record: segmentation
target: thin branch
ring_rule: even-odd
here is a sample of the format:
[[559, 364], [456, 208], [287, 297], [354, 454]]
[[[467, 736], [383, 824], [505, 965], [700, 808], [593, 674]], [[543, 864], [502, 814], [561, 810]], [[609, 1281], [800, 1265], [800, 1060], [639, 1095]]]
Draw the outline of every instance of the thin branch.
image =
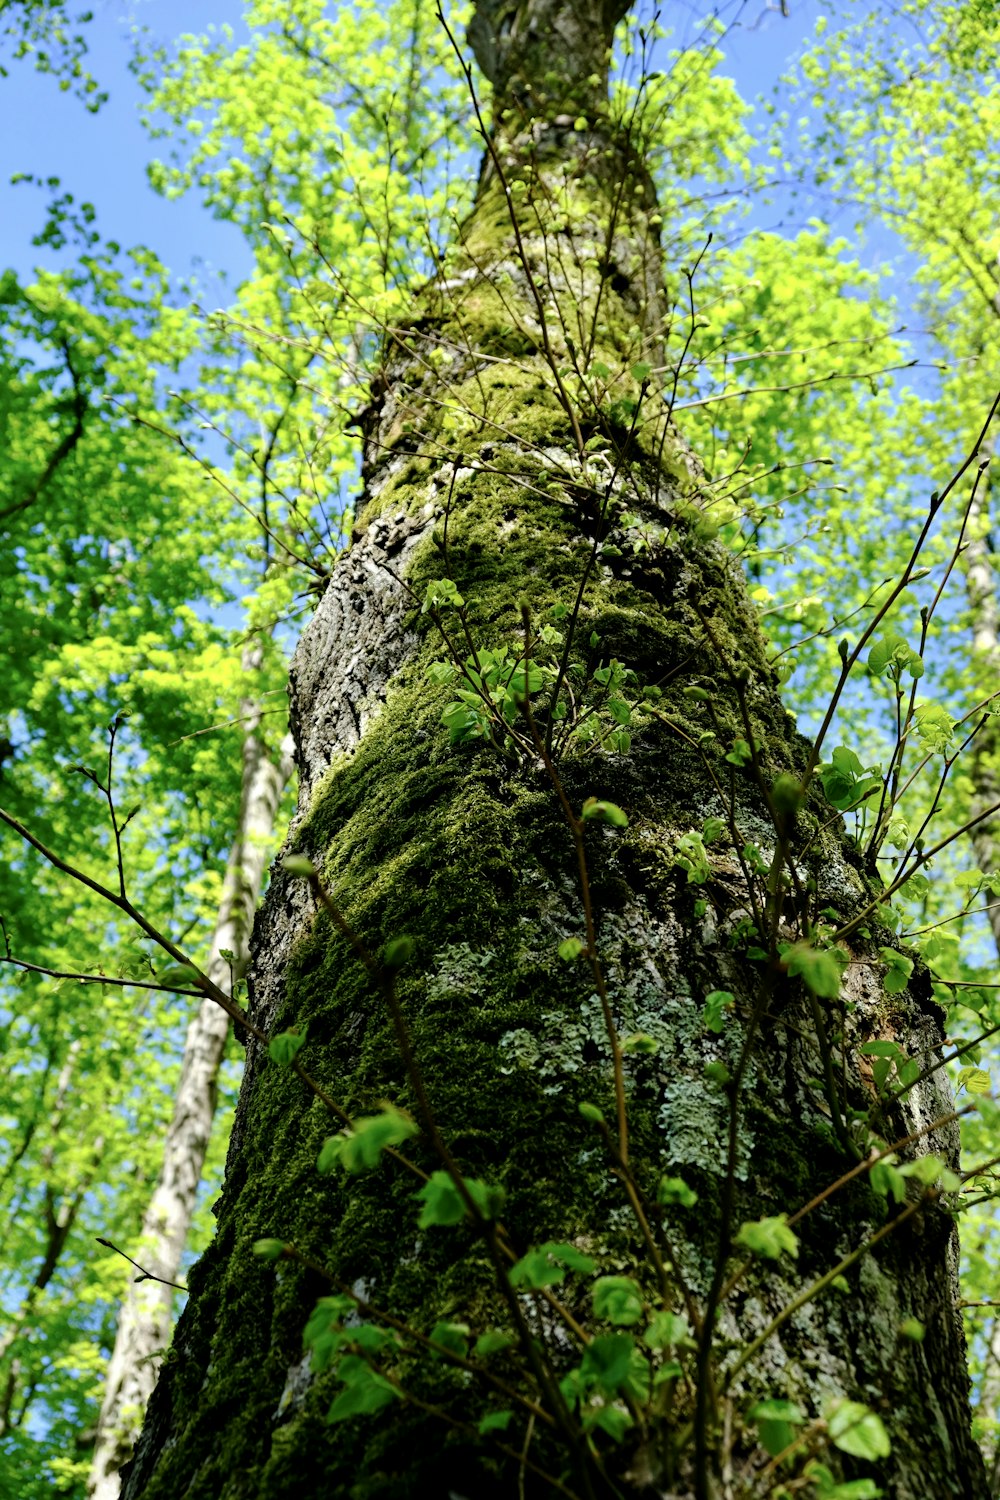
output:
[[157, 1282], [185, 1293], [189, 1290], [186, 1285], [175, 1283], [150, 1272], [110, 1241], [99, 1236], [94, 1236], [97, 1243], [113, 1251], [126, 1260], [142, 1274], [134, 1279], [137, 1284], [148, 1280]]

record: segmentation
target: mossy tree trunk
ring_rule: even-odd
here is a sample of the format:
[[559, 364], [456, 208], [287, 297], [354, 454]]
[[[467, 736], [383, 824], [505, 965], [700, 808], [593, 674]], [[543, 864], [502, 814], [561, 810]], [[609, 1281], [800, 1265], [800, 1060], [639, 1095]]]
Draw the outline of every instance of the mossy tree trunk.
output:
[[[883, 992], [872, 884], [810, 776], [810, 751], [782, 709], [740, 570], [711, 527], [710, 484], [665, 416], [663, 285], [653, 194], [636, 131], [613, 124], [606, 108], [607, 50], [623, 4], [528, 0], [478, 7], [472, 37], [498, 121], [462, 242], [415, 298], [411, 320], [393, 331], [367, 420], [363, 499], [355, 535], [294, 657], [291, 689], [301, 800], [287, 848], [314, 861], [322, 883], [277, 874], [255, 930], [251, 1016], [266, 1033], [307, 1033], [300, 1061], [351, 1117], [375, 1116], [384, 1100], [410, 1112], [422, 1131], [400, 1153], [420, 1173], [459, 1172], [504, 1188], [501, 1229], [487, 1222], [418, 1227], [414, 1172], [394, 1157], [361, 1174], [318, 1174], [317, 1153], [340, 1124], [306, 1083], [251, 1042], [213, 1246], [190, 1275], [191, 1293], [123, 1490], [126, 1500], [373, 1497], [651, 1494], [742, 1499], [774, 1493], [778, 1474], [747, 1413], [759, 1399], [794, 1402], [804, 1442], [783, 1473], [794, 1479], [812, 1456], [836, 1479], [869, 1475], [898, 1500], [985, 1496], [981, 1460], [970, 1438], [963, 1333], [954, 1305], [955, 1236], [944, 1198], [915, 1182], [889, 1215], [861, 1163], [874, 1124], [887, 1142], [914, 1136], [909, 1155], [957, 1151], [950, 1095], [938, 1071], [880, 1110], [861, 1041], [890, 1038], [931, 1069], [943, 1036], [925, 972], [896, 994]], [[326, 1422], [340, 1379], [303, 1355], [303, 1327], [330, 1278], [354, 1300], [353, 1325], [405, 1329], [375, 1363], [409, 1395], [376, 1415]], [[503, 1259], [555, 1241], [640, 1288], [644, 1317], [595, 1318], [586, 1274], [534, 1291], [511, 1289]], [[583, 1341], [637, 1332], [659, 1309], [688, 1320], [641, 1346], [635, 1385], [577, 1378]], [[523, 1335], [482, 1377], [419, 1342], [447, 1322]], [[797, 1255], [745, 1259], [733, 1246], [740, 1225], [797, 1211], [855, 1167], [857, 1175], [796, 1223]], [[846, 962], [836, 1001], [792, 978], [784, 945], [798, 940], [805, 969], [822, 950], [824, 923]], [[891, 1453], [876, 1439], [830, 1446], [822, 1419], [839, 1397], [865, 1405], [891, 1433]], [[358, 959], [405, 935], [414, 949], [398, 971]], [[295, 1246], [276, 1269], [251, 1253], [260, 1237]], [[514, 1410], [507, 1428], [479, 1437], [477, 1422], [497, 1406]], [[806, 1290], [875, 1238], [819, 1296]]]

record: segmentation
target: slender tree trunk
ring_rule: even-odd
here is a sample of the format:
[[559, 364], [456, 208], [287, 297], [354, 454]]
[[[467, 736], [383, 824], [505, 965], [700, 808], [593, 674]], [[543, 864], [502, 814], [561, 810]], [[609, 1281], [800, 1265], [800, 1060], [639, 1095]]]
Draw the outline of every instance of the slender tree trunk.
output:
[[[1000, 610], [998, 606], [995, 555], [989, 536], [989, 516], [986, 507], [992, 486], [985, 487], [983, 504], [975, 501], [968, 521], [970, 539], [964, 557], [966, 593], [971, 615], [973, 657], [981, 683], [1000, 685]], [[973, 792], [973, 817], [1000, 802], [1000, 719], [991, 718], [976, 739], [970, 773]], [[1000, 1319], [994, 1317], [990, 1326], [988, 1351], [977, 1409], [995, 1422], [1000, 1421]], [[976, 865], [984, 876], [1000, 871], [1000, 820], [992, 818], [979, 823], [973, 831], [972, 842]], [[988, 887], [984, 898], [987, 918], [1000, 956], [1000, 893]], [[991, 1489], [995, 1494], [1000, 1484], [1000, 1442], [994, 1440], [986, 1447]]]
[[[996, 686], [1000, 681], [1000, 611], [997, 600], [997, 582], [995, 558], [984, 524], [988, 519], [981, 504], [977, 500], [970, 511], [968, 526], [970, 538], [965, 554], [966, 593], [971, 612], [973, 657], [982, 682]], [[973, 817], [1000, 801], [1000, 718], [990, 719], [975, 741], [971, 775], [974, 796]], [[977, 867], [984, 875], [1000, 870], [1000, 820], [993, 818], [979, 823], [973, 831], [972, 840]], [[986, 896], [986, 914], [1000, 954], [1000, 907], [995, 896]]]
[[[192, 1018], [187, 1033], [172, 1118], [166, 1135], [159, 1179], [145, 1211], [134, 1257], [158, 1280], [130, 1281], [120, 1313], [115, 1343], [108, 1369], [88, 1487], [91, 1500], [117, 1500], [120, 1490], [119, 1469], [130, 1455], [172, 1333], [174, 1292], [196, 1202], [216, 1104], [218, 1075], [228, 1036], [229, 1018], [219, 1006], [206, 999]], [[242, 791], [239, 823], [227, 864], [218, 916], [206, 972], [226, 992], [246, 971], [250, 933], [281, 795], [293, 768], [291, 737], [286, 737], [276, 761], [268, 753], [252, 701], [243, 703]], [[259, 650], [246, 652], [243, 667], [250, 673], [260, 666]]]
[[[793, 1401], [808, 1428], [790, 1473], [817, 1454], [835, 1477], [873, 1476], [895, 1500], [983, 1500], [983, 1463], [971, 1439], [952, 1219], [934, 1193], [915, 1192], [890, 1218], [859, 1163], [852, 1118], [878, 1107], [862, 1041], [891, 1039], [932, 1069], [943, 1035], [925, 973], [891, 996], [880, 986], [876, 894], [816, 785], [796, 807], [810, 752], [782, 709], [741, 573], [712, 533], [705, 476], [643, 386], [665, 335], [655, 196], [635, 141], [606, 115], [607, 48], [625, 6], [586, 0], [479, 1], [471, 34], [500, 122], [459, 251], [415, 297], [412, 316], [389, 337], [366, 436], [363, 501], [355, 536], [296, 652], [290, 683], [301, 797], [288, 848], [314, 861], [321, 884], [277, 874], [255, 926], [251, 1018], [264, 1032], [306, 1034], [301, 1060], [327, 1096], [353, 1117], [375, 1116], [384, 1100], [411, 1111], [422, 1132], [402, 1153], [422, 1173], [460, 1172], [506, 1190], [502, 1227], [418, 1225], [413, 1171], [389, 1158], [368, 1173], [318, 1175], [316, 1155], [341, 1124], [304, 1080], [250, 1042], [215, 1240], [190, 1277], [191, 1293], [123, 1489], [124, 1500], [416, 1500], [423, 1496], [765, 1496], [778, 1480], [747, 1413], [757, 1399]], [[679, 1377], [656, 1355], [657, 1395], [620, 1395], [574, 1395], [583, 1339], [625, 1336], [594, 1320], [586, 1280], [532, 1295], [511, 1287], [503, 1258], [554, 1241], [641, 1285], [644, 1304], [688, 1318]], [[347, 1295], [346, 1342], [391, 1326], [380, 1400], [407, 1395], [377, 1416], [324, 1420], [347, 1375], [303, 1357], [303, 1329], [318, 1295]], [[933, 1072], [876, 1117], [885, 1136], [954, 1159], [958, 1143], [944, 1075]], [[808, 922], [847, 928], [840, 1001], [810, 998], [782, 955]], [[445, 1323], [512, 1330], [518, 1344], [483, 1381], [420, 1343]], [[739, 1275], [738, 1226], [799, 1209], [855, 1166], [859, 1172], [798, 1223], [798, 1257], [759, 1258]], [[823, 1418], [838, 1397], [866, 1404], [887, 1423], [893, 1448], [860, 1460], [829, 1444]], [[492, 718], [456, 661], [481, 678], [522, 661], [522, 685]], [[530, 719], [522, 697], [545, 647], [563, 664], [560, 719], [540, 690]], [[652, 1208], [663, 1172], [699, 1193], [697, 1210]], [[628, 811], [627, 829], [580, 816], [589, 796]], [[261, 1236], [297, 1247], [276, 1269], [251, 1254]], [[631, 742], [620, 737], [609, 684], [634, 703]], [[490, 1438], [477, 1425], [497, 1405], [514, 1413]], [[713, 991], [728, 1010], [708, 1026], [702, 1012]], [[808, 1292], [841, 1266], [840, 1291]], [[559, 944], [576, 937], [580, 956], [557, 958]]]

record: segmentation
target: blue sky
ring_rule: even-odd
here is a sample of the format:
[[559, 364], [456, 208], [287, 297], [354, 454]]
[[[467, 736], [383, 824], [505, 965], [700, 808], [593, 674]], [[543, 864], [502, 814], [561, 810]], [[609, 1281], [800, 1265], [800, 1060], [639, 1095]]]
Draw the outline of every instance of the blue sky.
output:
[[[61, 93], [54, 77], [38, 75], [26, 61], [11, 65], [7, 79], [0, 79], [0, 267], [11, 266], [22, 275], [52, 258], [30, 244], [44, 220], [48, 192], [25, 183], [9, 185], [15, 173], [60, 177], [64, 189], [96, 206], [98, 231], [126, 246], [146, 244], [179, 276], [195, 273], [206, 288], [222, 272], [235, 282], [250, 269], [250, 257], [235, 227], [212, 219], [193, 194], [169, 203], [156, 195], [146, 183], [146, 166], [159, 145], [150, 141], [141, 120], [142, 91], [128, 69], [134, 26], [145, 27], [157, 40], [171, 41], [183, 33], [229, 24], [242, 37], [243, 0], [96, 0], [94, 19], [87, 28], [90, 70], [111, 97], [96, 115], [88, 114], [72, 92]], [[735, 0], [744, 18], [727, 41], [730, 68], [745, 97], [770, 89], [809, 32], [817, 12], [815, 0], [788, 0], [789, 17], [783, 17], [774, 0]], [[681, 36], [707, 13], [707, 5], [673, 0], [671, 17]]]
[[48, 258], [30, 244], [43, 222], [48, 192], [28, 184], [10, 185], [11, 176], [22, 171], [44, 178], [56, 175], [77, 200], [93, 202], [101, 235], [126, 245], [146, 244], [178, 275], [200, 266], [207, 279], [222, 270], [237, 278], [250, 269], [250, 257], [235, 227], [212, 219], [193, 196], [169, 203], [148, 187], [145, 170], [159, 143], [151, 142], [139, 116], [144, 94], [128, 69], [134, 26], [146, 27], [157, 40], [171, 41], [183, 33], [228, 23], [243, 35], [241, 0], [97, 0], [92, 23], [86, 29], [89, 69], [111, 97], [96, 115], [89, 114], [71, 91], [61, 93], [54, 77], [37, 74], [26, 60], [9, 66], [9, 77], [0, 80], [0, 263], [25, 274]]

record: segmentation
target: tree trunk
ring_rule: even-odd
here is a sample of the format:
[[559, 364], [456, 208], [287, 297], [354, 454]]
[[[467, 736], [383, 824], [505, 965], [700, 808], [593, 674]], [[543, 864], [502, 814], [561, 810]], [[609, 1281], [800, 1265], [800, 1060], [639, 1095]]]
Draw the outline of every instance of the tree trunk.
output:
[[[172, 1332], [174, 1291], [196, 1203], [216, 1105], [217, 1080], [229, 1032], [229, 1018], [217, 1003], [204, 999], [188, 1027], [172, 1118], [166, 1134], [160, 1176], [143, 1216], [139, 1240], [129, 1249], [153, 1279], [130, 1281], [120, 1312], [114, 1348], [109, 1364], [88, 1485], [91, 1500], [117, 1500], [120, 1490], [119, 1470], [131, 1453]], [[242, 706], [245, 733], [242, 748], [242, 789], [239, 823], [229, 857], [206, 974], [228, 994], [234, 981], [243, 977], [249, 957], [249, 937], [281, 796], [293, 768], [291, 739], [287, 737], [276, 760], [271, 757], [260, 733], [259, 712], [249, 699]], [[260, 667], [260, 649], [254, 648], [244, 654], [244, 669], [251, 673]]]
[[[968, 520], [969, 541], [964, 556], [966, 594], [971, 614], [973, 658], [982, 684], [1000, 682], [1000, 613], [997, 602], [995, 555], [989, 536], [988, 500], [991, 487], [984, 485], [984, 502], [974, 501]], [[1000, 802], [1000, 732], [1000, 720], [991, 717], [975, 740], [970, 775], [973, 793], [972, 817], [976, 816]], [[987, 1326], [987, 1355], [978, 1396], [978, 1411], [994, 1423], [1000, 1420], [1000, 1318], [994, 1316]], [[971, 836], [976, 866], [985, 877], [1000, 870], [1000, 821], [993, 817], [978, 823]], [[984, 894], [985, 912], [1000, 956], [1000, 895], [988, 885]], [[1000, 1442], [993, 1436], [985, 1445], [992, 1494], [1000, 1487]]]
[[[966, 592], [971, 614], [973, 658], [983, 684], [1000, 682], [1000, 614], [998, 610], [994, 554], [984, 527], [984, 508], [977, 499], [971, 506], [968, 523], [969, 539], [964, 556]], [[982, 816], [984, 811], [1000, 802], [1000, 778], [997, 768], [1000, 763], [1000, 720], [992, 717], [976, 738], [971, 772], [974, 800], [970, 816]], [[978, 822], [971, 835], [977, 868], [986, 876], [1000, 869], [1000, 821], [995, 818]], [[994, 896], [986, 895], [986, 914], [1000, 954], [1000, 908]]]
[[[886, 1141], [915, 1137], [906, 1155], [958, 1152], [950, 1095], [940, 1070], [881, 1107], [859, 1042], [891, 1039], [928, 1069], [939, 1056], [942, 1021], [920, 968], [902, 994], [882, 991], [875, 889], [813, 780], [809, 750], [782, 709], [741, 573], [710, 525], [711, 486], [646, 387], [666, 332], [654, 194], [637, 135], [611, 123], [606, 110], [607, 49], [624, 5], [528, 0], [478, 5], [471, 39], [493, 90], [497, 129], [460, 247], [415, 298], [412, 317], [389, 337], [368, 424], [357, 532], [295, 654], [290, 687], [301, 796], [288, 847], [320, 869], [320, 883], [277, 874], [255, 927], [250, 1014], [266, 1033], [307, 1032], [301, 1062], [352, 1118], [376, 1116], [384, 1100], [411, 1112], [422, 1133], [370, 1172], [318, 1174], [317, 1152], [339, 1126], [317, 1093], [250, 1042], [215, 1240], [189, 1277], [191, 1294], [123, 1490], [125, 1500], [185, 1500], [651, 1495], [742, 1500], [774, 1493], [778, 1477], [747, 1413], [761, 1399], [794, 1401], [805, 1437], [784, 1476], [816, 1456], [835, 1477], [872, 1476], [896, 1500], [986, 1496], [981, 1459], [970, 1437], [963, 1331], [955, 1306], [955, 1230], [943, 1196], [917, 1187], [888, 1216], [864, 1169], [866, 1113]], [[352, 1307], [338, 1336], [354, 1358], [351, 1330], [396, 1328], [397, 1341], [376, 1359], [390, 1411], [328, 1424], [323, 1418], [346, 1377], [303, 1355], [303, 1324], [331, 1283]], [[595, 1317], [585, 1273], [528, 1292], [511, 1286], [506, 1258], [551, 1242], [638, 1286], [644, 1314]], [[406, 1167], [503, 1187], [502, 1227], [460, 1205], [455, 1225], [417, 1224], [416, 1180]], [[649, 1334], [634, 1386], [586, 1375], [614, 1339], [665, 1309], [689, 1320], [667, 1349]], [[516, 1344], [479, 1377], [421, 1343], [445, 1324], [510, 1330]], [[797, 1211], [855, 1166], [856, 1175], [796, 1223], [797, 1255], [750, 1257], [734, 1241], [741, 1224]], [[838, 1397], [865, 1404], [890, 1429], [891, 1453], [829, 1443], [824, 1419]], [[807, 969], [825, 922], [848, 959], [836, 1002], [790, 975], [786, 940]], [[261, 1236], [277, 1242], [278, 1273], [251, 1250]], [[476, 1426], [499, 1405], [515, 1414], [485, 1437]]]

